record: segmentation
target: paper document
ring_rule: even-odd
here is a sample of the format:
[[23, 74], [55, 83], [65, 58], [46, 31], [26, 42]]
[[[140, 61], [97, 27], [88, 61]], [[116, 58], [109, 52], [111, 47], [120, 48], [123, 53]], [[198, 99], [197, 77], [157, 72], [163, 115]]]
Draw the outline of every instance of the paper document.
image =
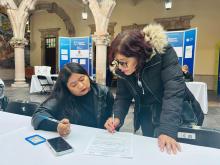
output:
[[65, 55], [63, 54], [67, 55], [68, 54], [68, 50], [66, 49], [61, 49], [61, 54], [62, 54]]
[[86, 60], [84, 59], [80, 59], [80, 63], [81, 65], [85, 65], [86, 64]]
[[61, 60], [68, 60], [68, 55], [61, 55]]
[[129, 133], [117, 132], [113, 134], [112, 134], [108, 132], [103, 132], [105, 133], [99, 133], [94, 136], [91, 140], [86, 149], [85, 154], [103, 156], [121, 157], [124, 158], [132, 158], [133, 156], [133, 134]]
[[177, 56], [182, 58], [183, 56], [183, 48], [181, 47], [173, 47], [177, 55]]
[[193, 46], [186, 46], [185, 51], [185, 58], [192, 58], [193, 48]]

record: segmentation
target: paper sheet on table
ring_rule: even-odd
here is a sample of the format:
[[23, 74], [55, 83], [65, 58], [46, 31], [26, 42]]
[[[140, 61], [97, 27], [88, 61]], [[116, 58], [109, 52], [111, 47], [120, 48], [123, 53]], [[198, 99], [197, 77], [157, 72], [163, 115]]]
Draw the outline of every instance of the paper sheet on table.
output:
[[86, 149], [85, 154], [91, 155], [106, 156], [118, 157], [125, 158], [132, 158], [133, 156], [133, 134], [129, 133], [115, 132], [117, 133], [112, 134], [108, 132], [103, 132], [95, 135], [91, 140]]

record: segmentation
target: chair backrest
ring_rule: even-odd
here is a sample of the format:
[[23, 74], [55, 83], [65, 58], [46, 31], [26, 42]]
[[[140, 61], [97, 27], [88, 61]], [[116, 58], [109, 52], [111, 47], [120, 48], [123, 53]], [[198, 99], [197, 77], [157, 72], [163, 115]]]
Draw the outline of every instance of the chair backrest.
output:
[[32, 102], [16, 101], [12, 101], [11, 103], [10, 101], [5, 111], [7, 112], [23, 115], [28, 116], [32, 116], [35, 111], [40, 104], [36, 102]]
[[56, 76], [51, 76], [51, 79], [54, 85], [56, 82], [58, 77]]
[[51, 76], [52, 81], [56, 81], [58, 77], [56, 76]]
[[47, 77], [44, 75], [37, 75], [37, 77], [41, 85], [45, 84], [49, 84]]
[[191, 144], [196, 145], [209, 147], [216, 148], [220, 149], [220, 130], [208, 128], [197, 126], [191, 127], [180, 127], [178, 131], [177, 140], [178, 142]]
[[37, 78], [40, 80], [47, 80], [47, 77], [44, 75], [37, 75]]
[[51, 73], [51, 67], [49, 66], [34, 66], [35, 75], [50, 75]]

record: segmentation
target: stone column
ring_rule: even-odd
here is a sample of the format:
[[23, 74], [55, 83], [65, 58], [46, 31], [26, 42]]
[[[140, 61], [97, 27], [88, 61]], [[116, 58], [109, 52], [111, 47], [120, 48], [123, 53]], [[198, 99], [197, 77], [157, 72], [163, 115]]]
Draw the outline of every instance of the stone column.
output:
[[106, 71], [107, 51], [107, 47], [109, 43], [109, 36], [108, 34], [104, 35], [96, 35], [96, 33], [93, 37], [94, 42], [95, 40], [96, 46], [96, 82], [100, 84], [105, 85], [106, 83]]
[[24, 49], [24, 48], [27, 43], [25, 39], [21, 40], [13, 38], [12, 38], [11, 42], [10, 42], [13, 47], [14, 47], [15, 57], [15, 81], [12, 85], [12, 87], [28, 87], [28, 85], [25, 80], [25, 69], [24, 71], [25, 66]]
[[109, 42], [109, 36], [107, 31], [110, 17], [113, 10], [116, 4], [115, 0], [83, 0], [84, 3], [89, 3], [89, 8], [90, 8], [93, 15], [94, 16], [96, 31], [94, 34], [94, 39], [96, 43], [96, 82], [106, 85], [106, 68], [107, 50], [107, 46]]
[[26, 43], [26, 39], [24, 37], [25, 33], [25, 29], [26, 23], [28, 19], [30, 9], [31, 10], [33, 10], [37, 0], [22, 0], [18, 7], [15, 3], [14, 0], [0, 0], [0, 5], [4, 6], [6, 8], [7, 14], [10, 20], [11, 26], [12, 24], [13, 33], [13, 37], [10, 42], [13, 47], [14, 47], [15, 51], [15, 80], [14, 84], [11, 85], [14, 87], [27, 87], [28, 85], [25, 81], [25, 76], [24, 51], [24, 47]]

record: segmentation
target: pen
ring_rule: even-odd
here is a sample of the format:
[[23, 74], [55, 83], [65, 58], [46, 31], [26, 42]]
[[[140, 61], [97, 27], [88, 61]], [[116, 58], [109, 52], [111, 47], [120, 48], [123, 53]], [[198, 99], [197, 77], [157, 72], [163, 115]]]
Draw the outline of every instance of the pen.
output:
[[40, 115], [37, 116], [41, 117], [42, 117], [42, 118], [53, 122], [60, 123], [60, 121], [46, 116]]
[[114, 121], [115, 121], [114, 112], [112, 115], [112, 119], [114, 130], [113, 128], [112, 134], [115, 130]]
[[112, 115], [112, 121], [114, 125], [114, 112]]

